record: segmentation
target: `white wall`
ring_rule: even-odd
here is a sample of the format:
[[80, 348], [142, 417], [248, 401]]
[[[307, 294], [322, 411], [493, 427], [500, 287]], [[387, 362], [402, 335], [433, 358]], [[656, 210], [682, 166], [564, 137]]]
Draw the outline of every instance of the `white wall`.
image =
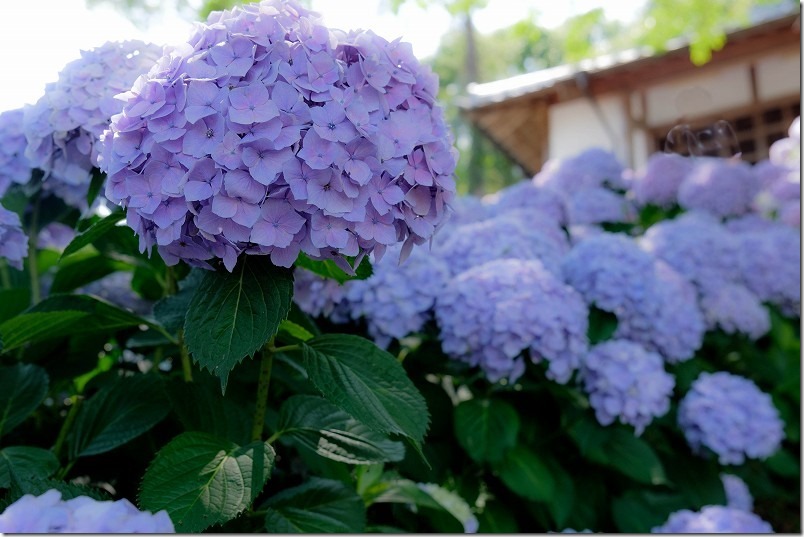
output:
[[626, 137], [627, 116], [621, 97], [618, 95], [598, 97], [598, 103], [601, 111], [614, 134], [614, 142], [610, 137], [588, 99], [578, 99], [557, 104], [548, 108], [549, 139], [548, 158], [564, 158], [573, 156], [590, 147], [600, 147], [613, 151], [621, 160], [626, 161], [628, 157]]
[[757, 83], [757, 92], [760, 99], [767, 100], [788, 96], [792, 93], [801, 93], [801, 54], [799, 50], [792, 50], [784, 54], [781, 54], [758, 61], [755, 68]]

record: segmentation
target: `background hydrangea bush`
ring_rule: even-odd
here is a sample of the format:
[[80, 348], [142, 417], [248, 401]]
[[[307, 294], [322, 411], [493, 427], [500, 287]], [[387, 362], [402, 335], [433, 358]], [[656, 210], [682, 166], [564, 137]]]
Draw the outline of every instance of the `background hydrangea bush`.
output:
[[533, 178], [481, 199], [455, 194], [456, 150], [437, 101], [437, 78], [412, 55], [410, 45], [365, 32], [324, 28], [317, 15], [288, 0], [268, 0], [208, 16], [180, 46], [159, 47], [140, 42], [108, 43], [70, 63], [33, 106], [0, 115], [0, 490], [0, 532], [554, 532], [579, 530], [613, 532], [800, 531], [800, 266], [798, 120], [763, 164], [654, 154], [643, 169], [629, 170], [612, 154], [596, 147], [569, 159], [551, 161]]

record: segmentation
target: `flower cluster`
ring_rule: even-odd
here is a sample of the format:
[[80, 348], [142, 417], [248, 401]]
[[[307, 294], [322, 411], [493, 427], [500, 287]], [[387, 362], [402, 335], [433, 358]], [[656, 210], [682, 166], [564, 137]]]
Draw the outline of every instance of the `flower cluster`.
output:
[[471, 365], [479, 365], [493, 382], [506, 377], [514, 381], [524, 372], [525, 365], [520, 356], [523, 351], [530, 350], [530, 359], [536, 363], [546, 360], [548, 364], [547, 377], [561, 383], [567, 383], [587, 348], [586, 338], [588, 310], [581, 296], [550, 272], [537, 260], [501, 259], [472, 268], [455, 277], [436, 300], [436, 318], [441, 331], [442, 348], [446, 353]]
[[702, 373], [693, 383], [689, 391], [680, 402], [678, 413], [678, 423], [692, 449], [699, 452], [705, 447], [717, 454], [721, 464], [742, 464], [746, 458], [765, 458], [773, 454], [779, 447], [783, 438], [783, 423], [769, 395], [761, 391], [751, 380], [725, 372]]
[[269, 254], [276, 265], [291, 266], [300, 251], [315, 259], [361, 256], [373, 251], [380, 257], [386, 247], [406, 240], [408, 248], [426, 241], [445, 217], [455, 189], [453, 178], [457, 155], [440, 107], [435, 103], [438, 78], [415, 59], [410, 45], [398, 40], [389, 42], [369, 31], [336, 34], [320, 24], [318, 16], [288, 0], [268, 0], [211, 14], [206, 24], [199, 23], [187, 43], [170, 51], [124, 95], [125, 105], [103, 137], [102, 169], [107, 172], [106, 197], [127, 207], [127, 222], [139, 236], [142, 250], [156, 246], [168, 265], [183, 260], [200, 267], [219, 257], [231, 271], [239, 254]]
[[37, 497], [27, 494], [7, 507], [0, 517], [0, 532], [9, 533], [175, 533], [174, 527], [165, 510], [154, 513], [140, 511], [126, 499], [115, 501], [99, 501], [86, 496], [81, 496], [64, 501], [59, 491], [52, 489]]
[[446, 260], [452, 273], [456, 275], [470, 268], [492, 260], [509, 258], [522, 259], [538, 259], [551, 271], [558, 273], [561, 258], [569, 248], [566, 234], [555, 221], [541, 215], [529, 213], [523, 209], [517, 209], [482, 221], [454, 228], [445, 228], [445, 236], [434, 249], [435, 254]]
[[650, 253], [666, 262], [696, 286], [712, 280], [740, 281], [739, 264], [739, 246], [735, 237], [719, 222], [713, 217], [704, 213], [695, 212], [682, 215], [672, 220], [666, 220], [651, 226], [639, 240], [640, 246]]
[[33, 167], [25, 154], [27, 142], [23, 130], [23, 109], [16, 109], [0, 113], [0, 198], [4, 195], [11, 184], [24, 184], [28, 182], [31, 176], [31, 171]]
[[567, 209], [563, 197], [555, 190], [538, 186], [534, 181], [521, 181], [502, 189], [495, 193], [484, 196], [482, 201], [488, 208], [492, 215], [501, 215], [516, 209], [527, 209], [532, 214], [539, 214], [550, 218], [556, 222], [563, 225], [567, 222]]
[[600, 233], [581, 241], [563, 259], [561, 269], [564, 280], [583, 296], [587, 303], [624, 319], [641, 314], [641, 318], [651, 318], [655, 315], [658, 304], [654, 297], [656, 288], [653, 273], [654, 260], [626, 235], [607, 233]]
[[412, 333], [419, 331], [430, 318], [436, 298], [442, 291], [451, 275], [446, 263], [423, 248], [414, 250], [408, 259], [400, 265], [396, 261], [396, 256], [386, 256], [380, 261], [373, 264], [373, 275], [367, 279], [347, 282], [346, 298], [352, 319], [364, 318], [367, 324], [368, 333], [380, 347], [387, 348], [392, 339], [400, 339]]
[[161, 47], [134, 40], [122, 42], [111, 42], [90, 51], [82, 51], [80, 58], [66, 65], [59, 75], [58, 81], [47, 85], [43, 96], [33, 106], [25, 107], [23, 128], [28, 143], [25, 154], [33, 165], [47, 173], [43, 187], [53, 192], [67, 203], [79, 208], [85, 207], [93, 167], [98, 165], [98, 139], [108, 126], [110, 118], [122, 110], [123, 104], [114, 96], [129, 89], [134, 81], [151, 67], [161, 54]]
[[127, 272], [119, 271], [92, 282], [81, 288], [76, 289], [76, 293], [92, 294], [120, 307], [141, 315], [149, 314], [152, 310], [153, 306], [152, 302], [144, 299], [134, 292], [131, 284], [132, 282], [133, 272]]
[[614, 154], [599, 148], [592, 148], [570, 159], [548, 161], [543, 168], [533, 179], [533, 183], [541, 188], [558, 193], [564, 200], [566, 208], [566, 223], [571, 225], [578, 224], [595, 224], [607, 222], [632, 222], [636, 215], [632, 202], [620, 193], [628, 187], [623, 177], [624, 169]]
[[323, 316], [328, 317], [334, 322], [345, 322], [348, 318], [348, 306], [345, 301], [346, 293], [349, 283], [339, 284], [336, 280], [325, 278], [305, 269], [297, 268], [294, 272], [294, 288], [293, 299], [303, 312], [314, 317]]
[[686, 209], [703, 211], [718, 217], [736, 216], [748, 212], [755, 197], [759, 190], [759, 182], [750, 165], [740, 160], [713, 158], [702, 158], [696, 162], [692, 170], [681, 183], [678, 192], [678, 203]]
[[709, 330], [722, 329], [726, 334], [743, 333], [753, 340], [759, 339], [770, 330], [770, 316], [768, 310], [763, 306], [758, 297], [743, 285], [715, 280], [701, 287], [699, 303]]
[[651, 204], [665, 208], [671, 207], [677, 203], [679, 187], [692, 169], [692, 161], [688, 158], [672, 153], [654, 153], [648, 160], [645, 168], [634, 174], [631, 185], [631, 189], [638, 204], [643, 205]]
[[656, 260], [653, 269], [655, 284], [654, 298], [656, 302], [656, 308], [644, 308], [634, 312], [630, 316], [620, 318], [615, 336], [641, 343], [645, 348], [660, 353], [667, 362], [674, 363], [690, 359], [702, 345], [706, 326], [703, 315], [699, 307], [695, 287], [662, 260]]
[[738, 476], [731, 474], [723, 473], [720, 477], [726, 494], [727, 506], [731, 508], [751, 512], [753, 509], [753, 498], [747, 484]]
[[19, 216], [15, 213], [4, 208], [0, 204], [0, 258], [4, 259], [13, 267], [22, 270], [23, 266], [23, 260], [28, 254], [28, 240], [22, 229]]
[[740, 267], [744, 284], [762, 301], [778, 306], [785, 314], [796, 315], [800, 313], [801, 305], [801, 285], [800, 274], [801, 266], [800, 233], [786, 225], [771, 223], [757, 230], [737, 234], [740, 247]]
[[645, 349], [639, 344], [625, 340], [609, 340], [592, 348], [582, 361], [580, 371], [580, 378], [589, 397], [590, 403], [600, 424], [606, 426], [618, 419], [621, 423], [633, 425], [638, 436], [655, 417], [663, 416], [669, 409], [670, 400], [675, 382], [672, 376], [664, 370], [664, 362], [661, 356]]
[[695, 533], [699, 534], [708, 533], [738, 533], [742, 534], [765, 533], [773, 533], [772, 526], [755, 514], [731, 507], [717, 506], [705, 506], [699, 511], [681, 510], [671, 514], [667, 521], [663, 525], [652, 528], [651, 533]]

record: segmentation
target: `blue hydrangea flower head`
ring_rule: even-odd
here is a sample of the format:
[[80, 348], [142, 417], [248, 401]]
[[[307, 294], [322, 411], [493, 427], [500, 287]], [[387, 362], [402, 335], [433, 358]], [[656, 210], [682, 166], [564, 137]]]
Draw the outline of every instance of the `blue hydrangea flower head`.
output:
[[122, 42], [110, 42], [89, 51], [82, 51], [80, 58], [67, 64], [61, 72], [57, 81], [46, 86], [44, 95], [33, 105], [25, 108], [23, 129], [28, 143], [25, 154], [33, 165], [47, 173], [42, 186], [60, 197], [67, 203], [79, 208], [85, 208], [92, 168], [97, 166], [99, 137], [107, 127], [111, 117], [122, 110], [124, 104], [114, 96], [129, 89], [137, 77], [146, 72], [162, 53], [161, 47], [133, 40]]
[[555, 190], [537, 185], [533, 180], [525, 180], [506, 187], [495, 193], [484, 196], [483, 203], [487, 205], [492, 215], [495, 216], [504, 214], [511, 210], [520, 209], [526, 209], [533, 213], [544, 215], [563, 225], [567, 223], [567, 210], [563, 196]]
[[733, 282], [739, 282], [741, 278], [739, 267], [739, 245], [735, 237], [713, 216], [699, 212], [689, 212], [671, 220], [665, 220], [650, 227], [638, 241], [643, 249], [666, 262], [687, 279], [697, 285], [710, 280], [721, 280]]
[[566, 159], [552, 159], [546, 163], [542, 170], [534, 177], [534, 181], [537, 185], [550, 187], [564, 193], [570, 193], [596, 187], [607, 187], [620, 190], [624, 190], [627, 186], [623, 178], [624, 167], [613, 153], [601, 148], [590, 148], [573, 157]]
[[0, 517], [0, 532], [17, 533], [175, 533], [174, 526], [165, 510], [153, 514], [147, 511], [140, 511], [126, 499], [114, 501], [99, 501], [86, 496], [81, 496], [65, 501], [61, 499], [61, 493], [54, 488], [37, 497], [28, 493], [7, 507]]
[[627, 223], [635, 221], [637, 214], [636, 208], [631, 200], [619, 193], [602, 187], [593, 187], [578, 191], [569, 196], [566, 202], [568, 215], [567, 220], [572, 225], [581, 225], [611, 223]]
[[301, 250], [312, 258], [343, 262], [344, 256], [381, 255], [387, 247], [404, 241], [403, 258], [414, 245], [426, 242], [446, 217], [456, 188], [452, 177], [458, 156], [440, 106], [435, 102], [438, 78], [412, 55], [412, 45], [396, 40], [390, 42], [369, 31], [333, 32], [322, 25], [319, 16], [289, 0], [268, 0], [211, 14], [207, 23], [199, 23], [186, 44], [171, 50], [125, 94], [124, 110], [114, 118], [103, 138], [102, 168], [108, 173], [106, 196], [127, 208], [127, 222], [139, 236], [142, 250], [155, 246], [169, 265], [181, 260], [204, 268], [217, 258], [231, 271], [239, 254], [270, 255], [273, 264], [290, 267]]
[[747, 484], [739, 477], [732, 474], [724, 473], [720, 475], [724, 488], [728, 507], [749, 512], [753, 511], [753, 498]]
[[740, 160], [716, 158], [702, 158], [697, 160], [692, 170], [681, 183], [678, 192], [678, 203], [686, 209], [703, 211], [718, 217], [724, 217], [740, 215], [749, 211], [760, 186], [758, 180], [750, 165]]
[[738, 533], [742, 534], [773, 533], [772, 526], [755, 514], [731, 507], [717, 506], [705, 506], [699, 511], [682, 510], [672, 513], [665, 523], [652, 529], [651, 533], [694, 533], [698, 534], [709, 533]]
[[518, 208], [496, 217], [454, 228], [445, 229], [444, 237], [437, 244], [434, 249], [435, 253], [447, 262], [452, 274], [458, 274], [470, 268], [495, 259], [515, 258], [520, 259], [538, 259], [550, 270], [558, 273], [561, 258], [569, 248], [566, 234], [555, 221], [547, 217]]
[[801, 235], [799, 231], [779, 223], [771, 222], [753, 230], [737, 234], [741, 254], [739, 258], [743, 280], [748, 288], [762, 301], [778, 306], [786, 314], [792, 316], [799, 315], [801, 308], [801, 281], [800, 277], [801, 265]]
[[720, 329], [729, 334], [743, 333], [753, 340], [760, 338], [770, 330], [770, 314], [755, 294], [742, 284], [717, 280], [713, 280], [700, 286], [699, 303], [709, 330]]
[[678, 191], [680, 186], [693, 167], [691, 159], [672, 153], [654, 153], [649, 158], [644, 169], [635, 174], [631, 187], [635, 199], [639, 205], [652, 204], [667, 209], [678, 202]]
[[706, 326], [703, 315], [698, 305], [697, 293], [694, 286], [666, 263], [657, 259], [653, 268], [654, 282], [654, 290], [653, 297], [656, 302], [655, 308], [641, 308], [630, 315], [618, 318], [618, 325], [615, 336], [639, 342], [647, 349], [658, 352], [669, 363], [675, 363], [692, 358], [703, 342]]
[[715, 453], [721, 464], [741, 464], [747, 459], [764, 459], [776, 452], [784, 437], [782, 420], [769, 395], [761, 391], [754, 382], [746, 378], [725, 372], [708, 373], [703, 372], [693, 383], [689, 391], [679, 403], [678, 422], [692, 450], [701, 454], [705, 448]]
[[25, 154], [27, 143], [23, 130], [23, 117], [24, 113], [21, 108], [0, 113], [0, 198], [4, 194], [11, 184], [26, 184], [30, 179], [33, 166]]
[[342, 323], [347, 321], [349, 317], [349, 306], [346, 300], [346, 294], [353, 281], [348, 281], [341, 285], [336, 280], [325, 278], [305, 269], [297, 268], [294, 272], [294, 290], [293, 299], [302, 311], [313, 317], [324, 316], [337, 323]]
[[153, 303], [143, 298], [132, 289], [132, 283], [133, 273], [125, 271], [118, 271], [86, 285], [76, 290], [75, 292], [93, 295], [103, 299], [119, 307], [141, 315], [147, 315], [152, 311]]
[[566, 383], [578, 367], [587, 347], [588, 310], [581, 296], [544, 267], [539, 260], [499, 259], [469, 269], [454, 278], [437, 298], [435, 311], [437, 323], [441, 330], [442, 349], [450, 356], [481, 368], [492, 382], [505, 378], [515, 381], [524, 371], [525, 365], [521, 358], [522, 351], [529, 351], [530, 359], [537, 363], [544, 361], [548, 363], [547, 377], [560, 383]]
[[797, 170], [800, 176], [801, 145], [800, 128], [800, 117], [797, 117], [792, 123], [788, 130], [788, 137], [780, 139], [773, 143], [769, 149], [769, 160], [774, 164], [788, 168], [792, 170]]
[[625, 234], [601, 233], [589, 237], [573, 247], [571, 251], [564, 257], [561, 267], [564, 280], [584, 297], [587, 303], [614, 314], [619, 318], [628, 318], [643, 310], [645, 316], [650, 317], [654, 315], [658, 306], [654, 296], [656, 287], [653, 274], [654, 259]]
[[[482, 221], [491, 216], [491, 207], [483, 202], [480, 198], [470, 195], [456, 196], [451, 204], [452, 211], [444, 227], [451, 229], [466, 224]], [[442, 232], [435, 235], [435, 240], [440, 242], [449, 232]]]
[[660, 417], [669, 410], [670, 400], [675, 382], [672, 376], [665, 371], [663, 358], [656, 353], [647, 350], [639, 344], [625, 340], [609, 340], [591, 348], [581, 363], [580, 378], [599, 423], [606, 426], [618, 420], [622, 423], [634, 426], [636, 435], [639, 436], [655, 417]]
[[0, 257], [6, 260], [11, 266], [21, 270], [23, 269], [23, 260], [28, 254], [28, 239], [22, 229], [19, 216], [15, 213], [6, 209], [0, 205]]
[[[400, 265], [397, 261], [398, 255], [385, 255], [380, 261], [373, 264], [373, 275], [367, 279], [350, 281], [346, 294], [350, 312], [353, 319], [364, 318], [367, 324], [368, 333], [379, 346], [387, 348], [393, 339], [400, 339], [408, 335], [419, 331], [431, 317], [436, 298], [443, 290], [451, 276], [447, 263], [424, 248], [420, 248], [413, 251], [411, 255]], [[392, 253], [397, 254], [399, 248], [394, 248]]]

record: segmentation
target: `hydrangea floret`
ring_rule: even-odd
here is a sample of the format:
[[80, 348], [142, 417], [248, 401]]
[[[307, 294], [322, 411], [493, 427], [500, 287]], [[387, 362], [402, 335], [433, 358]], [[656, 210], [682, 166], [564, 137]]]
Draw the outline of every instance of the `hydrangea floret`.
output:
[[566, 383], [577, 368], [587, 349], [588, 310], [581, 296], [552, 273], [538, 260], [500, 259], [471, 268], [454, 278], [436, 300], [436, 319], [441, 331], [442, 348], [450, 356], [481, 368], [492, 382], [505, 378], [513, 381], [523, 374], [525, 366], [521, 353], [528, 350], [533, 363], [548, 362], [547, 377], [560, 383]]
[[61, 492], [51, 489], [39, 496], [27, 494], [7, 507], [0, 517], [0, 532], [7, 533], [175, 533], [174, 526], [165, 510], [152, 514], [147, 511], [140, 511], [126, 499], [114, 501], [101, 501], [85, 496], [81, 496], [66, 500], [61, 500]]
[[5, 259], [9, 265], [19, 270], [23, 270], [23, 260], [28, 254], [28, 239], [21, 227], [21, 222], [17, 213], [7, 210], [0, 204], [0, 258]]
[[33, 166], [25, 154], [27, 143], [23, 130], [23, 117], [24, 113], [22, 109], [14, 109], [0, 113], [0, 196], [1, 198], [12, 184], [26, 184], [30, 179]]
[[720, 475], [726, 496], [727, 506], [732, 508], [750, 512], [753, 510], [753, 498], [747, 484], [739, 477], [732, 474], [724, 473]]
[[782, 420], [769, 395], [761, 391], [754, 382], [746, 378], [725, 372], [708, 373], [704, 371], [693, 383], [689, 391], [679, 403], [678, 423], [692, 449], [700, 454], [706, 448], [715, 453], [721, 464], [741, 464], [747, 459], [763, 459], [772, 455], [779, 447], [784, 436]]
[[703, 534], [714, 533], [735, 533], [742, 534], [773, 533], [771, 525], [753, 513], [731, 507], [721, 506], [705, 506], [700, 511], [682, 510], [672, 513], [665, 523], [652, 529], [651, 533], [670, 533], [674, 534], [687, 533]]
[[582, 361], [579, 377], [589, 398], [590, 403], [600, 424], [606, 426], [618, 420], [622, 423], [634, 426], [636, 436], [641, 435], [645, 428], [655, 418], [663, 415], [670, 409], [670, 400], [675, 382], [672, 376], [665, 371], [663, 358], [658, 354], [647, 350], [639, 344], [625, 340], [609, 340], [592, 348]]
[[343, 256], [362, 256], [373, 251], [380, 258], [386, 247], [405, 241], [404, 255], [430, 238], [445, 217], [456, 186], [452, 177], [457, 156], [441, 109], [435, 101], [439, 81], [430, 69], [418, 63], [408, 43], [386, 40], [369, 31], [335, 32], [323, 26], [318, 15], [288, 0], [269, 0], [212, 14], [206, 23], [198, 23], [187, 43], [171, 50], [123, 96], [125, 104], [103, 137], [101, 168], [107, 172], [106, 197], [127, 207], [127, 222], [139, 236], [141, 249], [156, 248], [169, 265], [182, 260], [204, 268], [212, 258], [220, 258], [231, 271], [239, 254], [269, 254], [274, 265], [291, 266], [301, 250], [314, 259], [343, 260]]
[[637, 172], [632, 179], [631, 188], [636, 202], [640, 205], [652, 204], [664, 208], [670, 208], [678, 202], [678, 191], [681, 184], [692, 169], [692, 160], [674, 153], [654, 153], [649, 158], [644, 169]]
[[[364, 318], [367, 324], [368, 333], [379, 346], [387, 348], [393, 339], [400, 339], [410, 334], [420, 331], [431, 317], [435, 301], [444, 288], [451, 276], [447, 263], [422, 247], [413, 251], [404, 263], [398, 264], [395, 255], [383, 257], [380, 261], [373, 264], [373, 274], [367, 279], [347, 282], [346, 298], [352, 319]], [[399, 248], [393, 248], [388, 251], [395, 254]]]
[[679, 204], [685, 209], [703, 211], [720, 218], [744, 214], [749, 211], [760, 186], [756, 175], [749, 164], [737, 159], [703, 158], [696, 161], [692, 169], [681, 184], [678, 193]]
[[82, 51], [80, 58], [68, 63], [60, 73], [57, 81], [47, 85], [43, 96], [34, 104], [25, 108], [23, 128], [28, 143], [25, 153], [32, 165], [46, 172], [43, 187], [63, 199], [67, 204], [84, 209], [93, 167], [98, 167], [98, 139], [108, 126], [111, 117], [122, 110], [124, 103], [114, 98], [117, 94], [128, 90], [138, 77], [149, 70], [162, 53], [162, 47], [135, 40], [121, 42], [110, 42], [89, 51]]
[[452, 274], [456, 275], [470, 268], [492, 260], [509, 258], [524, 259], [538, 259], [549, 269], [558, 275], [560, 268], [560, 260], [569, 249], [567, 236], [558, 223], [548, 217], [532, 213], [522, 209], [516, 209], [501, 215], [478, 222], [453, 228], [445, 228], [444, 238], [434, 246], [434, 253], [447, 261]]

